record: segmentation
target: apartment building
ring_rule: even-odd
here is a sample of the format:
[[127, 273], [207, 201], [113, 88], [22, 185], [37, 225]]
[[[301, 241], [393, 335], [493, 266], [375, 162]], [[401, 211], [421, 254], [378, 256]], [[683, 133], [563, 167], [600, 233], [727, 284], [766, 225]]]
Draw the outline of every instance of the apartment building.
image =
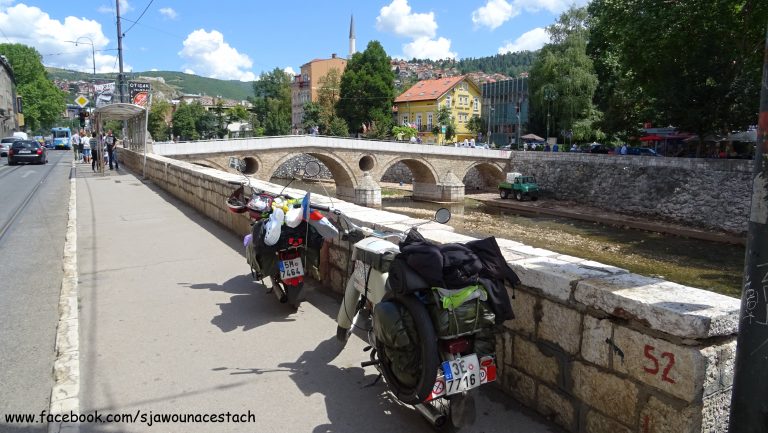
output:
[[320, 82], [332, 69], [336, 69], [339, 74], [339, 78], [343, 73], [347, 64], [347, 60], [339, 57], [333, 53], [330, 59], [315, 59], [301, 66], [300, 74], [294, 76], [291, 87], [292, 128], [294, 132], [313, 125], [303, 125], [304, 104], [308, 102], [317, 102], [318, 92], [321, 86]]

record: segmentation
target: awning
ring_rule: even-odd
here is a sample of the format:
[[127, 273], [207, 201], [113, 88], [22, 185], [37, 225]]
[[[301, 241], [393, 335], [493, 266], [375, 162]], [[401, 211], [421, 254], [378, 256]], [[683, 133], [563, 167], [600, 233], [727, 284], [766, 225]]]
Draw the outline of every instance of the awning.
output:
[[99, 115], [102, 119], [117, 120], [127, 120], [139, 115], [145, 116], [145, 108], [138, 105], [126, 103], [113, 103], [95, 109], [94, 113]]
[[526, 140], [541, 141], [545, 141], [544, 138], [542, 138], [536, 135], [531, 133], [532, 134], [528, 134], [521, 136], [521, 139]]
[[658, 135], [647, 135], [649, 136], [640, 137], [639, 140], [642, 141], [661, 141], [665, 138]]

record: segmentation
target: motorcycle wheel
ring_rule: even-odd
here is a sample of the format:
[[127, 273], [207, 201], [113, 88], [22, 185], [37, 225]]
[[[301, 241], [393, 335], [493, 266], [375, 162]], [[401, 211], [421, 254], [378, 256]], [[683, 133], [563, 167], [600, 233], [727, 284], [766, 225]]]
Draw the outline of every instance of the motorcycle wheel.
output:
[[402, 383], [393, 372], [390, 359], [388, 358], [385, 345], [377, 343], [376, 352], [379, 362], [378, 366], [392, 393], [401, 401], [407, 404], [415, 404], [420, 403], [430, 396], [437, 376], [437, 370], [439, 363], [436, 333], [428, 312], [424, 304], [414, 297], [406, 295], [393, 297], [383, 302], [394, 302], [400, 304], [412, 318], [418, 339], [419, 353], [421, 362], [419, 379], [414, 387], [410, 387]]
[[294, 310], [298, 310], [300, 304], [303, 299], [303, 282], [296, 286], [288, 285], [284, 284], [280, 282], [287, 296], [287, 300], [286, 301]]

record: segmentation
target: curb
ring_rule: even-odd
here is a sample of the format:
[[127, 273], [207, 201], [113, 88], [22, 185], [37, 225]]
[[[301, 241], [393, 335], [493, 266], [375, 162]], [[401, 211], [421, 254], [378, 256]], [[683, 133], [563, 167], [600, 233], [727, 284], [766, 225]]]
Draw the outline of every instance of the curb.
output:
[[[59, 304], [59, 319], [57, 329], [55, 348], [56, 356], [53, 367], [54, 382], [51, 393], [49, 413], [54, 415], [72, 412], [78, 415], [79, 407], [80, 374], [79, 367], [79, 331], [78, 298], [77, 243], [76, 184], [76, 175], [70, 178], [70, 195], [67, 228], [63, 256], [63, 276]], [[48, 428], [48, 433], [79, 433], [79, 423], [63, 422], [49, 423]], [[76, 170], [75, 162], [72, 169]]]

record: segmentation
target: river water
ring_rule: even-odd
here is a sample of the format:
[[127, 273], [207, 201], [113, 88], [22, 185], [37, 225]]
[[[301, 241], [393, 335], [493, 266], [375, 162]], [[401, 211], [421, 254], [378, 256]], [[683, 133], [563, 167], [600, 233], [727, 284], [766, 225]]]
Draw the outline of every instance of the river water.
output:
[[[415, 217], [429, 219], [440, 206], [448, 207], [453, 215], [448, 224], [458, 233], [480, 238], [490, 236], [514, 240], [528, 245], [599, 262], [626, 269], [637, 274], [662, 278], [673, 282], [716, 292], [739, 298], [744, 268], [745, 248], [741, 246], [681, 237], [558, 217], [522, 215], [486, 206], [468, 196], [464, 203], [447, 206], [424, 202], [413, 201], [407, 197], [410, 193], [382, 187], [382, 209]], [[317, 183], [305, 184], [294, 181], [290, 186], [324, 194], [323, 189]], [[329, 194], [335, 194], [333, 184], [324, 184]], [[274, 183], [285, 184], [285, 180], [271, 179]]]

